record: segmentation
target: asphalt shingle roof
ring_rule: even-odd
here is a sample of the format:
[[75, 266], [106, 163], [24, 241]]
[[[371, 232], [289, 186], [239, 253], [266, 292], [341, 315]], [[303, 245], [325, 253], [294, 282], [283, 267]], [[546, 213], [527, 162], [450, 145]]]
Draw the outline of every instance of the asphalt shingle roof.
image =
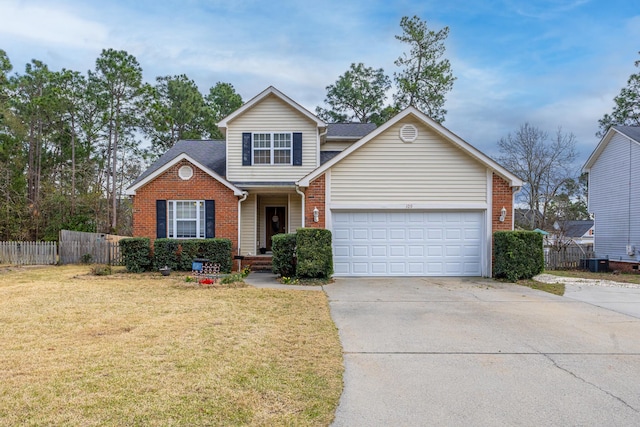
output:
[[640, 126], [622, 126], [618, 125], [613, 127], [615, 128], [615, 129], [626, 135], [631, 138], [640, 143]]
[[159, 158], [131, 184], [133, 186], [153, 173], [183, 153], [205, 166], [212, 171], [224, 177], [226, 172], [226, 156], [225, 141], [213, 140], [180, 140]]
[[377, 126], [373, 123], [333, 123], [327, 125], [327, 138], [336, 138], [340, 137], [351, 138], [359, 138], [363, 137], [372, 131], [376, 129]]
[[561, 226], [563, 229], [564, 235], [568, 237], [580, 237], [586, 234], [590, 228], [594, 225], [594, 220], [569, 220], [561, 222]]

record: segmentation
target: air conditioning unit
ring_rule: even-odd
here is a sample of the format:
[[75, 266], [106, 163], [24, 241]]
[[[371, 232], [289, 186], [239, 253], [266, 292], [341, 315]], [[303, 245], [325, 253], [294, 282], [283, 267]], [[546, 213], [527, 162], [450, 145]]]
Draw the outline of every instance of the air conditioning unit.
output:
[[628, 256], [634, 256], [635, 254], [635, 247], [632, 245], [627, 245], [626, 247], [626, 251]]

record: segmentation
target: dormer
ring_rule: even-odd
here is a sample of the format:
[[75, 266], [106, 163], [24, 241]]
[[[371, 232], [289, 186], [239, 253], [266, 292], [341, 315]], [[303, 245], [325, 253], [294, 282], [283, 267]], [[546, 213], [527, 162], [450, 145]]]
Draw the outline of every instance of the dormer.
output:
[[271, 86], [217, 124], [226, 136], [227, 148], [227, 179], [232, 182], [241, 183], [270, 183], [283, 182], [292, 183], [309, 173], [320, 165], [320, 139], [327, 126], [323, 121], [275, 88]]

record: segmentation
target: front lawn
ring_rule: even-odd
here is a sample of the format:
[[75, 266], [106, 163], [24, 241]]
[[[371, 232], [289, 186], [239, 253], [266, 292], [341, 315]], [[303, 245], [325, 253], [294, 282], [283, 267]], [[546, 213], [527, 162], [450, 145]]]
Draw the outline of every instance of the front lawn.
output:
[[330, 425], [342, 390], [342, 355], [337, 331], [330, 317], [326, 295], [320, 292], [264, 290], [251, 288], [214, 289], [184, 282], [184, 276], [173, 275], [120, 273], [110, 276], [91, 276], [87, 266], [3, 269], [0, 276], [0, 425], [141, 425]]

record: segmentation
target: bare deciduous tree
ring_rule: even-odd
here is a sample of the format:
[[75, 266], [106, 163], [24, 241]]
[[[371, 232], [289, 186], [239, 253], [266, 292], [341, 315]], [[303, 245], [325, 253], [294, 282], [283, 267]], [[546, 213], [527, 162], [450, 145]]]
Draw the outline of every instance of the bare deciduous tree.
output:
[[500, 153], [499, 161], [508, 169], [520, 177], [525, 183], [518, 197], [534, 212], [541, 212], [541, 216], [531, 215], [531, 228], [544, 228], [543, 222], [550, 203], [568, 180], [572, 179], [578, 174], [574, 164], [577, 154], [575, 147], [577, 138], [571, 133], [564, 133], [560, 127], [553, 136], [526, 122], [517, 131], [502, 138], [498, 142]]

